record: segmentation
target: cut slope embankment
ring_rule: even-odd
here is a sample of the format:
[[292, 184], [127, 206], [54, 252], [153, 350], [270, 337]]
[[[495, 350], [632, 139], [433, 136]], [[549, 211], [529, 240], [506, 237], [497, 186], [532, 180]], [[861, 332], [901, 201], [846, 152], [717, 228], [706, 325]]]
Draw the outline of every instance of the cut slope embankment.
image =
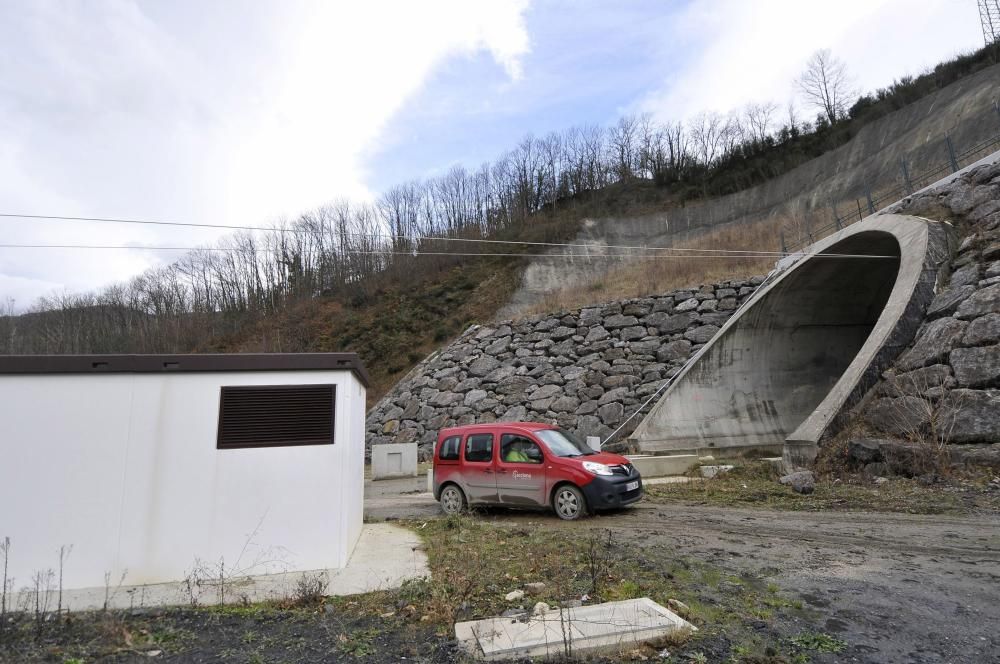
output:
[[[1000, 65], [994, 65], [929, 95], [862, 128], [850, 142], [765, 183], [734, 194], [666, 209], [659, 213], [638, 217], [610, 217], [584, 220], [575, 241], [601, 253], [610, 245], [700, 247], [778, 251], [783, 233], [788, 244], [805, 239], [833, 220], [834, 207], [842, 218], [859, 204], [867, 215], [867, 194], [901, 186], [904, 179], [901, 163], [905, 162], [912, 181], [936, 168], [949, 167], [948, 136], [957, 155], [1000, 134], [1000, 113], [995, 106], [1000, 91]], [[539, 310], [539, 306], [579, 306], [588, 301], [616, 299], [716, 278], [720, 275], [743, 276], [759, 272], [760, 265], [735, 266], [729, 261], [705, 260], [693, 269], [690, 265], [663, 265], [664, 260], [595, 260], [584, 258], [534, 258], [525, 270], [522, 286], [497, 317], [508, 318]], [[968, 163], [983, 154], [969, 156]], [[912, 182], [916, 187], [930, 182]]]

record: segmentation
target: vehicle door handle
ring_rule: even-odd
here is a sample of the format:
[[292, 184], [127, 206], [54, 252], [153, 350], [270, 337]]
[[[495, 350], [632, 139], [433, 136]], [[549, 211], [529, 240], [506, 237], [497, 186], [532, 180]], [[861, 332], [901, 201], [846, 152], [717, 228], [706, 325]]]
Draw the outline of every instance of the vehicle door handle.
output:
[[483, 472], [488, 474], [492, 474], [494, 471], [491, 469], [484, 469]]
[[499, 469], [495, 471], [498, 474], [507, 474], [508, 471], [504, 469]]

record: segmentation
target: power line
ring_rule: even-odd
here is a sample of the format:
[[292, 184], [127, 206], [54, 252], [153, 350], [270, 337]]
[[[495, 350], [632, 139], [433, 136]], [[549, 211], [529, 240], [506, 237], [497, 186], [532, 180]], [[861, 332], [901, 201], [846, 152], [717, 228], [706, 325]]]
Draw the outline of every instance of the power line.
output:
[[[72, 221], [196, 228], [257, 231], [283, 233], [312, 234], [313, 230], [298, 228], [281, 228], [261, 226], [217, 224], [125, 218], [90, 217], [6, 213], [0, 213], [0, 218], [10, 218], [43, 221]], [[594, 246], [585, 244], [466, 238], [416, 235], [401, 235], [386, 233], [337, 232], [336, 236], [381, 238], [395, 240], [437, 242], [455, 242], [572, 248], [590, 249]], [[748, 253], [744, 250], [706, 249], [683, 248], [641, 245], [599, 245], [600, 249], [614, 249], [636, 251], [698, 252], [702, 253], [741, 254]], [[787, 254], [778, 251], [751, 250], [754, 255], [781, 257]]]
[[[771, 259], [776, 256], [771, 252], [736, 252], [714, 253], [715, 250], [690, 250], [707, 252], [699, 254], [667, 254], [639, 255], [624, 253], [591, 253], [537, 254], [490, 252], [447, 252], [362, 250], [338, 249], [341, 253], [361, 255], [437, 256], [551, 258], [628, 258], [637, 259], [660, 258], [683, 259], [726, 258], [732, 259], [749, 258], [764, 258]], [[38, 244], [4, 243], [0, 245], [0, 249], [50, 249], [184, 251], [231, 252], [252, 251], [256, 253], [270, 253], [276, 250], [272, 248], [206, 247], [109, 245]], [[856, 254], [817, 253], [807, 255], [811, 257], [899, 259], [899, 256]]]

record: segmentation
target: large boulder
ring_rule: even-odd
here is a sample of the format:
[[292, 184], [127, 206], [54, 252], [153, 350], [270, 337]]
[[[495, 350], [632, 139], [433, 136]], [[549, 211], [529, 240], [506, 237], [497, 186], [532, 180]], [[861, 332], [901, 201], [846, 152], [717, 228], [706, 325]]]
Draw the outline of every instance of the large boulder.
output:
[[469, 365], [468, 370], [469, 375], [482, 378], [487, 375], [500, 365], [500, 361], [490, 356], [481, 356], [475, 360]]
[[862, 438], [850, 440], [848, 444], [847, 453], [848, 460], [852, 466], [857, 467], [880, 461], [882, 460], [881, 445], [883, 441], [879, 439]]
[[815, 475], [810, 471], [804, 470], [800, 470], [781, 477], [778, 481], [784, 485], [789, 486], [797, 493], [805, 495], [813, 493], [815, 488]]
[[991, 313], [1000, 313], [1000, 284], [993, 285], [976, 291], [957, 308], [956, 317], [962, 319], [969, 319], [976, 318]]
[[884, 398], [876, 400], [867, 411], [866, 416], [867, 421], [879, 430], [885, 433], [902, 436], [911, 436], [918, 435], [925, 430], [931, 419], [933, 407], [927, 400], [913, 395], [893, 398]]
[[955, 377], [958, 384], [963, 387], [989, 387], [1000, 383], [1000, 345], [994, 345], [971, 348], [960, 348], [951, 352], [950, 361], [955, 373]]
[[975, 286], [969, 285], [958, 288], [950, 288], [939, 293], [935, 296], [928, 308], [926, 313], [927, 319], [933, 319], [954, 314], [958, 307], [976, 291]]
[[892, 397], [909, 396], [926, 396], [936, 388], [953, 386], [955, 381], [951, 378], [952, 372], [951, 367], [945, 364], [938, 364], [899, 374], [888, 374], [880, 390], [884, 395]]
[[604, 318], [604, 327], [610, 330], [634, 326], [638, 324], [638, 319], [634, 316], [627, 316], [620, 314], [614, 314]]
[[916, 369], [928, 365], [942, 363], [954, 348], [958, 346], [968, 324], [966, 321], [949, 317], [935, 320], [923, 326], [913, 347], [908, 350], [897, 362], [897, 366], [905, 371]]
[[1000, 342], [1000, 313], [991, 313], [971, 321], [962, 339], [962, 344], [966, 346], [978, 346]]
[[995, 442], [1000, 440], [1000, 390], [988, 390], [954, 389], [942, 400], [938, 414], [939, 428], [946, 439], [957, 443], [978, 442]]

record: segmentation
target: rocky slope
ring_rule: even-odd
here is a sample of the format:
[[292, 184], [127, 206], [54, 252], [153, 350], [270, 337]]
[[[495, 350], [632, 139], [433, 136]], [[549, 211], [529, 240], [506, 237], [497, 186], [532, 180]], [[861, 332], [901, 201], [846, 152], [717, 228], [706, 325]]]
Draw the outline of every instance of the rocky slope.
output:
[[874, 391], [866, 413], [867, 420], [882, 432], [899, 437], [943, 443], [1000, 443], [1000, 162], [974, 169], [949, 183], [904, 200], [890, 209], [894, 212], [954, 220], [963, 238], [949, 267], [948, 286], [938, 293], [928, 308], [924, 322], [912, 346], [901, 355]]

